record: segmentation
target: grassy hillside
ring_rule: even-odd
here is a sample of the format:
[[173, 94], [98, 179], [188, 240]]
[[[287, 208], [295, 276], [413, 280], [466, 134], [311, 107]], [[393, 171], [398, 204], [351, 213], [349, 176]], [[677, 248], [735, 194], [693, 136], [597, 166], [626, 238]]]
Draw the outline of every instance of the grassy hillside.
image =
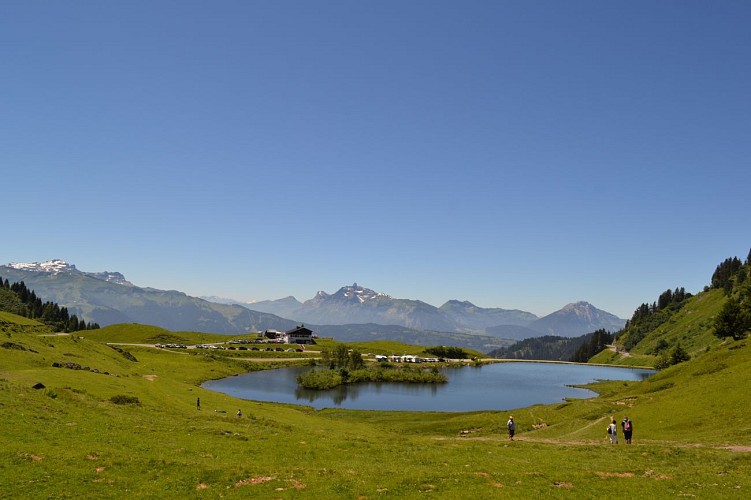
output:
[[[16, 315], [8, 312], [0, 311], [0, 324], [3, 324], [5, 328], [24, 327], [33, 327], [41, 329], [41, 331], [47, 332], [50, 330], [41, 323], [35, 320]], [[29, 328], [19, 328], [20, 331], [29, 331]]]
[[627, 354], [621, 352], [617, 353], [611, 350], [606, 350], [589, 360], [593, 363], [616, 364], [630, 366], [653, 366], [659, 353], [680, 344], [692, 358], [702, 355], [706, 350], [719, 345], [722, 341], [713, 335], [713, 326], [715, 318], [727, 299], [722, 290], [714, 289], [699, 294], [687, 300], [685, 305], [665, 322], [652, 331]]
[[80, 333], [88, 339], [100, 342], [109, 342], [143, 344], [170, 343], [190, 343], [188, 344], [226, 342], [232, 339], [255, 339], [257, 334], [241, 334], [230, 336], [223, 334], [213, 334], [198, 332], [175, 332], [155, 326], [128, 323], [112, 325], [95, 330]]
[[[518, 439], [510, 443], [501, 428], [510, 412], [435, 413], [323, 410], [281, 404], [250, 402], [200, 389], [199, 382], [269, 366], [235, 359], [213, 352], [175, 352], [142, 347], [121, 347], [119, 351], [101, 343], [113, 339], [144, 343], [168, 332], [141, 326], [79, 335], [53, 335], [39, 325], [4, 313], [0, 317], [0, 437], [0, 496], [11, 498], [122, 498], [126, 496], [150, 498], [424, 498], [426, 494], [440, 498], [528, 498], [532, 496], [583, 498], [672, 498], [678, 496], [733, 498], [747, 495], [751, 486], [751, 434], [743, 417], [751, 375], [751, 352], [745, 341], [718, 343], [692, 361], [671, 367], [645, 382], [608, 382], [594, 385], [601, 397], [512, 410], [518, 424]], [[625, 412], [635, 421], [634, 446], [607, 446], [603, 429], [610, 414], [620, 419]], [[244, 417], [234, 416], [239, 407]]]
[[666, 345], [674, 345], [678, 343], [692, 356], [698, 355], [708, 347], [719, 344], [720, 340], [713, 335], [712, 328], [716, 316], [726, 300], [722, 291], [717, 289], [703, 292], [689, 299], [687, 304], [666, 322], [649, 334], [632, 350], [632, 354], [654, 354], [658, 349], [658, 344], [662, 341]]

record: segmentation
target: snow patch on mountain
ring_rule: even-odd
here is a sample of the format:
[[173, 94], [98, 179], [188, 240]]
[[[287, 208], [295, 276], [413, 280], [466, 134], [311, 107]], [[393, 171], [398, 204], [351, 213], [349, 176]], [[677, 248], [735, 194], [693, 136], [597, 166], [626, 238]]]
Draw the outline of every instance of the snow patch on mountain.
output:
[[347, 299], [356, 299], [360, 304], [370, 300], [381, 297], [390, 298], [388, 295], [380, 292], [376, 292], [370, 289], [359, 286], [356, 282], [351, 286], [342, 287], [335, 295], [338, 295]]
[[134, 286], [133, 284], [125, 279], [124, 275], [118, 272], [114, 272], [104, 271], [105, 272], [89, 273], [85, 273], [87, 275], [101, 280], [126, 286]]
[[73, 272], [78, 271], [75, 266], [59, 259], [55, 259], [47, 261], [41, 263], [37, 262], [27, 263], [12, 263], [6, 264], [6, 266], [15, 269], [34, 272], [44, 272], [53, 274], [57, 274], [61, 272]]
[[45, 273], [55, 275], [62, 273], [80, 273], [93, 278], [112, 283], [128, 286], [135, 286], [125, 279], [124, 275], [118, 272], [111, 272], [107, 271], [99, 272], [83, 272], [78, 270], [75, 265], [66, 262], [60, 259], [54, 259], [45, 262], [19, 263], [12, 263], [6, 264], [6, 267], [23, 271]]

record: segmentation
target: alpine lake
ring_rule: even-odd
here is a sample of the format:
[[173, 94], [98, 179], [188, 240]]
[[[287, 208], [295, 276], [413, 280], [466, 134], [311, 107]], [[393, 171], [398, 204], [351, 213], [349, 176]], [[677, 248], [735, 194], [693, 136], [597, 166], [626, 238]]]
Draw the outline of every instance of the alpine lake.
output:
[[559, 402], [568, 398], [588, 398], [597, 395], [592, 391], [572, 386], [584, 385], [600, 380], [639, 381], [651, 376], [655, 370], [579, 364], [536, 362], [501, 362], [440, 369], [448, 378], [447, 384], [371, 383], [343, 385], [330, 390], [313, 390], [301, 388], [296, 381], [297, 376], [313, 367], [282, 368], [253, 372], [202, 383], [203, 388], [227, 394], [241, 399], [311, 406], [317, 409], [330, 408], [365, 410], [458, 412], [510, 409]]

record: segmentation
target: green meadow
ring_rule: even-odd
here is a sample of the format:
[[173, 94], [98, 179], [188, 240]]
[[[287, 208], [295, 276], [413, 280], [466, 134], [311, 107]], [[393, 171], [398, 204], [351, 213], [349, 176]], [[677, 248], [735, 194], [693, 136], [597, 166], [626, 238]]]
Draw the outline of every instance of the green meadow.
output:
[[[589, 386], [600, 394], [596, 398], [522, 408], [501, 408], [494, 412], [441, 413], [327, 410], [316, 411], [309, 407], [245, 401], [199, 388], [202, 381], [295, 363], [309, 363], [310, 359], [250, 359], [249, 352], [163, 349], [133, 345], [166, 342], [206, 343], [224, 341], [228, 337], [186, 332], [176, 333], [143, 325], [121, 325], [69, 335], [54, 335], [38, 322], [0, 312], [0, 498], [354, 498], [622, 498], [740, 498], [751, 494], [751, 434], [746, 413], [751, 375], [751, 353], [746, 341], [721, 341], [702, 332], [718, 305], [692, 304], [692, 308], [645, 343], [697, 326], [688, 343], [693, 360], [667, 368], [644, 382], [603, 382]], [[604, 428], [612, 415], [619, 421], [627, 414], [634, 422], [634, 444], [609, 446]], [[405, 346], [358, 344], [363, 353], [405, 350]], [[517, 422], [517, 439], [507, 440], [504, 424], [511, 412]], [[648, 361], [647, 347], [627, 359], [599, 359], [604, 362]], [[694, 298], [712, 301], [712, 294]], [[131, 345], [108, 346], [105, 342]]]

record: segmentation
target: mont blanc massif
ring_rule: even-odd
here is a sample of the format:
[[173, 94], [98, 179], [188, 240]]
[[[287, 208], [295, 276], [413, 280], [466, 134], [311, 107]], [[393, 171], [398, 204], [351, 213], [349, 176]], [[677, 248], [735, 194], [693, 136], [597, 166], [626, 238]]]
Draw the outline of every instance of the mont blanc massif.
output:
[[271, 329], [286, 330], [303, 323], [322, 337], [331, 337], [344, 342], [382, 339], [395, 340], [420, 345], [455, 345], [487, 352], [523, 339], [548, 335], [576, 337], [601, 329], [614, 332], [624, 327], [625, 320], [598, 309], [586, 302], [572, 303], [549, 315], [540, 317], [526, 311], [478, 307], [467, 301], [451, 300], [439, 307], [417, 300], [396, 298], [357, 285], [345, 286], [332, 294], [320, 291], [311, 299], [301, 302], [293, 297], [250, 303], [244, 303], [212, 297], [192, 297], [178, 291], [169, 291], [136, 286], [118, 272], [84, 272], [61, 259], [43, 262], [0, 264], [0, 277], [13, 282], [23, 282], [43, 300], [55, 302], [80, 318], [103, 326], [119, 323], [136, 323], [154, 325], [174, 331], [193, 331], [213, 333], [234, 334]]

